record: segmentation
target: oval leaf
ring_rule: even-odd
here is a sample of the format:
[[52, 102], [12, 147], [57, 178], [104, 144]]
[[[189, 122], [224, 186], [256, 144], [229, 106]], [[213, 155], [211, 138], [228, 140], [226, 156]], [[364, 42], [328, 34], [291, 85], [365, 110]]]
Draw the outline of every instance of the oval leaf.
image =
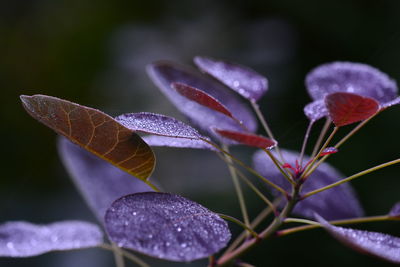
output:
[[338, 92], [326, 96], [325, 101], [330, 117], [336, 126], [342, 126], [350, 124], [367, 119], [375, 114], [379, 110], [379, 106], [378, 102], [371, 98], [365, 97], [355, 94], [350, 93]]
[[130, 174], [97, 157], [63, 137], [60, 137], [57, 144], [60, 157], [71, 178], [88, 205], [101, 223], [104, 223], [104, 216], [106, 211], [115, 200], [125, 195], [140, 192], [153, 191], [150, 187], [143, 182], [137, 179], [132, 179]]
[[172, 86], [179, 94], [201, 105], [226, 115], [227, 116], [233, 119], [233, 116], [231, 112], [222, 104], [216, 99], [208, 94], [196, 88], [180, 83], [173, 83]]
[[173, 147], [178, 148], [183, 148], [204, 149], [216, 151], [218, 150], [209, 144], [201, 140], [191, 139], [177, 138], [162, 136], [152, 135], [148, 135], [150, 136], [144, 136], [143, 139], [148, 145], [153, 146]]
[[316, 219], [322, 224], [323, 228], [329, 232], [332, 236], [341, 242], [357, 251], [377, 257], [382, 259], [388, 261], [399, 264], [400, 262], [400, 238], [377, 232], [373, 232], [353, 229], [349, 228], [338, 227], [330, 224], [320, 216], [316, 215]]
[[111, 240], [121, 247], [131, 249], [153, 257], [174, 261], [192, 261], [198, 259], [207, 257], [217, 252], [226, 245], [229, 240], [231, 235], [227, 226], [227, 223], [214, 213], [194, 202], [179, 196], [166, 193], [139, 193], [126, 196], [114, 202], [106, 214], [105, 218], [107, 231]]
[[[319, 193], [314, 195], [299, 202], [294, 209], [293, 213], [313, 219], [315, 211], [330, 220], [335, 220], [359, 217], [363, 215], [363, 211], [355, 193], [349, 183], [346, 183], [341, 185]], [[272, 161], [264, 151], [257, 151], [253, 157], [253, 164], [256, 171], [271, 181], [288, 191], [292, 188], [290, 183], [285, 179]], [[303, 185], [302, 189], [302, 193], [306, 193], [338, 181], [345, 177], [339, 173], [339, 172], [326, 163], [322, 163], [310, 176]], [[286, 150], [281, 150], [286, 163], [291, 166], [296, 166], [296, 162], [299, 158], [301, 154]], [[304, 162], [310, 161], [308, 157], [304, 157]], [[278, 191], [271, 191], [275, 194], [278, 195]], [[276, 152], [272, 152], [276, 157]]]
[[261, 98], [264, 95], [268, 88], [268, 80], [263, 76], [251, 69], [240, 65], [217, 60], [205, 57], [199, 57], [199, 56], [194, 59], [195, 64], [204, 72], [212, 76], [223, 83], [227, 86], [235, 91], [244, 97], [250, 100], [255, 102]]
[[220, 135], [226, 138], [236, 141], [240, 143], [248, 146], [261, 148], [266, 149], [271, 149], [277, 145], [277, 142], [275, 141], [262, 136], [252, 134], [233, 131], [217, 129], [215, 128], [213, 129]]
[[332, 62], [317, 67], [308, 74], [306, 78], [306, 87], [311, 97], [315, 100], [323, 99], [326, 95], [337, 92], [346, 92], [353, 93], [372, 98], [376, 100], [381, 104], [391, 101], [396, 98], [398, 89], [395, 81], [382, 72], [377, 69], [365, 64], [349, 62]]
[[21, 221], [5, 222], [0, 225], [0, 257], [28, 257], [35, 256], [49, 252], [89, 248], [98, 246], [103, 243], [103, 235], [98, 226], [90, 223], [78, 221], [66, 221], [54, 223], [46, 225], [37, 225]]
[[115, 118], [117, 121], [130, 130], [170, 137], [183, 138], [193, 139], [197, 139], [204, 138], [194, 128], [174, 118], [159, 114], [150, 113], [144, 112], [139, 113], [130, 113], [121, 115]]
[[136, 134], [116, 121], [111, 117], [101, 111], [54, 97], [42, 95], [36, 95], [32, 96], [20, 96], [24, 107], [29, 114], [40, 122], [96, 155], [110, 162], [118, 167], [140, 179], [147, 179], [153, 171], [155, 164], [155, 157], [150, 147]]
[[308, 119], [312, 122], [314, 122], [326, 116], [328, 116], [328, 111], [326, 107], [325, 102], [322, 100], [317, 100], [308, 104], [304, 107], [304, 112]]
[[226, 129], [240, 131], [242, 128], [238, 123], [225, 115], [198, 104], [181, 95], [172, 88], [171, 84], [175, 82], [182, 83], [201, 90], [218, 100], [228, 109], [232, 112], [234, 117], [243, 122], [244, 126], [251, 132], [255, 131], [257, 127], [257, 122], [254, 115], [235, 93], [216, 81], [177, 64], [170, 62], [161, 61], [149, 65], [147, 69], [149, 76], [158, 87], [181, 112], [190, 119], [190, 121], [205, 131], [217, 138], [221, 138], [213, 132], [210, 127], [219, 127]]

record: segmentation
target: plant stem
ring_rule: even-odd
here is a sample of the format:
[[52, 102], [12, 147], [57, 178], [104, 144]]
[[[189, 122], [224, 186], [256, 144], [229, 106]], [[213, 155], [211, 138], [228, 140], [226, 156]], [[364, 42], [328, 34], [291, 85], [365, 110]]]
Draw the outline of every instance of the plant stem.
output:
[[303, 196], [302, 195], [302, 199], [304, 199], [310, 196], [315, 194], [329, 189], [337, 186], [341, 184], [345, 183], [362, 176], [372, 172], [395, 164], [400, 163], [400, 159], [396, 159], [376, 166], [360, 172], [339, 181], [309, 192]]
[[[297, 202], [299, 190], [298, 186], [294, 188], [292, 196], [285, 206], [279, 217], [276, 217], [268, 227], [262, 232], [258, 235], [261, 239], [265, 239], [271, 237], [278, 229], [281, 226], [288, 215], [292, 210]], [[221, 267], [226, 266], [239, 257], [255, 246], [260, 240], [260, 239], [253, 238], [248, 240], [239, 247], [229, 253], [225, 254], [221, 258], [217, 260], [216, 266]]]
[[[150, 267], [150, 265], [149, 265], [142, 260], [138, 257], [137, 256], [122, 249], [119, 249], [119, 253], [123, 255], [123, 256], [127, 258], [138, 265], [138, 266], [143, 267]], [[108, 244], [101, 244], [103, 245], [99, 246], [100, 248], [114, 252], [114, 247]]]
[[[374, 216], [358, 218], [351, 219], [339, 220], [329, 221], [330, 224], [335, 225], [351, 224], [360, 223], [374, 222], [381, 221], [396, 221], [400, 220], [400, 218], [398, 217], [393, 217], [386, 215], [382, 215], [384, 216]], [[277, 232], [277, 236], [282, 236], [292, 234], [297, 232], [309, 230], [318, 228], [323, 227], [318, 223], [311, 225], [304, 225], [287, 229], [282, 230]]]
[[305, 151], [306, 146], [308, 141], [311, 130], [314, 123], [314, 121], [310, 121], [307, 128], [303, 141], [300, 155], [300, 159], [299, 161], [301, 167], [302, 165], [303, 159]]
[[329, 129], [329, 127], [331, 123], [331, 121], [329, 117], [326, 117], [326, 120], [324, 125], [322, 129], [315, 145], [314, 146], [313, 151], [311, 155], [311, 158], [313, 158], [316, 154], [317, 153], [326, 134]]
[[[275, 140], [274, 136], [271, 130], [266, 121], [264, 116], [261, 111], [258, 104], [254, 101], [250, 101], [252, 107], [261, 123], [269, 138]], [[281, 161], [284, 162], [284, 160], [278, 145], [276, 146], [276, 150], [279, 156]]]
[[[330, 135], [327, 139], [324, 144], [316, 155], [312, 160], [310, 164], [309, 164], [301, 177], [304, 178], [308, 177], [316, 168], [317, 167], [320, 163], [318, 162], [319, 164], [315, 164], [316, 161], [318, 160], [319, 156], [323, 150], [327, 147], [330, 142], [339, 129], [339, 127], [335, 127]], [[316, 165], [314, 168], [314, 164]]]
[[[250, 228], [250, 223], [243, 193], [239, 182], [235, 168], [232, 165], [231, 166], [232, 162], [231, 158], [226, 155], [225, 154], [225, 158], [228, 163], [228, 167], [234, 186], [238, 199], [240, 207], [244, 222], [246, 226], [246, 229]], [[228, 152], [229, 152], [229, 149], [227, 145], [223, 145], [224, 150]]]
[[[262, 210], [258, 216], [252, 221], [250, 226], [253, 229], [259, 225], [273, 210], [269, 207], [266, 207], [263, 211]], [[231, 244], [226, 250], [222, 256], [223, 256], [234, 250], [244, 239], [246, 236], [247, 232], [245, 231], [243, 231]], [[276, 206], [278, 205], [281, 200], [281, 198], [278, 198], [278, 199], [274, 201], [273, 205]]]
[[257, 233], [250, 227], [246, 225], [246, 224], [235, 218], [231, 216], [219, 213], [217, 214], [222, 218], [226, 220], [228, 220], [240, 226], [250, 233], [254, 238], [259, 238]]
[[[333, 147], [338, 148], [344, 143], [357, 132], [368, 122], [373, 118], [379, 114], [382, 110], [379, 111], [369, 118], [365, 120], [360, 123], [350, 132], [337, 143], [337, 144]], [[310, 173], [314, 171], [317, 167], [327, 159], [330, 155], [329, 154], [324, 156], [319, 160], [319, 161], [312, 169], [310, 172]]]
[[116, 267], [125, 267], [124, 259], [122, 253], [121, 254], [121, 249], [113, 243], [112, 244], [112, 248], [116, 265]]
[[259, 197], [271, 208], [274, 213], [274, 214], [278, 214], [276, 209], [272, 202], [261, 192], [257, 188], [254, 184], [250, 182], [250, 181], [243, 173], [236, 169], [237, 174]]
[[247, 170], [249, 172], [266, 183], [280, 192], [285, 196], [287, 196], [287, 192], [282, 188], [274, 183], [270, 181], [261, 175], [256, 171], [252, 168], [240, 160], [235, 157], [231, 154], [220, 147], [216, 144], [206, 139], [200, 139], [203, 141], [211, 145], [225, 155], [226, 155], [230, 158], [236, 163]]
[[144, 182], [156, 192], [161, 192], [161, 190], [156, 186], [149, 181], [147, 180], [143, 180]]
[[286, 179], [288, 181], [293, 185], [295, 184], [295, 183], [291, 177], [282, 169], [281, 165], [274, 156], [268, 149], [263, 149], [267, 154], [273, 162], [278, 169]]
[[351, 137], [356, 133], [372, 119], [378, 115], [381, 111], [379, 111], [367, 119], [358, 124], [355, 128], [339, 141], [335, 146], [335, 148], [337, 148], [341, 146], [344, 143]]
[[312, 225], [319, 225], [319, 223], [317, 222], [305, 219], [297, 218], [287, 218], [283, 221], [286, 223], [291, 223], [295, 222], [296, 223], [300, 223]]

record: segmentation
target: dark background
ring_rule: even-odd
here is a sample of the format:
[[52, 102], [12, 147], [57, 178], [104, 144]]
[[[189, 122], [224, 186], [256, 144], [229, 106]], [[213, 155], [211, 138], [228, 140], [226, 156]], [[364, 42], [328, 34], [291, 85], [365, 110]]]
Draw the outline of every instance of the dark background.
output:
[[[303, 106], [310, 101], [304, 87], [304, 77], [310, 69], [324, 62], [343, 60], [367, 63], [380, 69], [395, 79], [400, 80], [400, 1], [347, 1], [292, 1], [284, 0], [262, 1], [102, 1], [2, 0], [0, 4], [0, 77], [1, 99], [0, 109], [1, 129], [0, 221], [23, 220], [40, 223], [72, 219], [94, 220], [85, 204], [73, 187], [58, 159], [54, 133], [28, 116], [21, 106], [18, 96], [22, 94], [44, 94], [56, 96], [103, 110], [111, 115], [144, 111], [161, 113], [182, 118], [149, 80], [144, 71], [146, 64], [159, 59], [172, 59], [189, 65], [193, 56], [206, 55], [221, 58], [247, 65], [268, 77], [271, 89], [260, 103], [281, 147], [299, 150], [307, 121], [302, 112]], [[170, 149], [156, 149], [158, 164], [154, 175], [168, 191], [178, 193], [197, 201], [215, 211], [239, 216], [238, 208], [226, 167], [210, 152]], [[344, 248], [320, 229], [265, 242], [244, 258], [257, 266], [383, 266], [387, 264]], [[331, 158], [330, 162], [347, 176], [398, 157], [400, 148], [398, 126], [400, 111], [398, 105], [381, 114]], [[397, 165], [353, 181], [354, 186], [368, 215], [385, 214], [400, 198], [400, 170]], [[110, 252], [92, 249], [87, 251], [77, 252], [52, 253], [29, 259], [0, 259], [0, 266], [113, 266], [113, 261]], [[400, 235], [398, 223], [385, 222], [356, 226], [360, 228]], [[155, 266], [205, 266], [202, 261], [189, 264], [165, 263], [149, 260]], [[259, 201], [251, 194], [247, 194], [253, 215], [262, 208]], [[251, 156], [252, 150], [239, 150], [241, 157]]]

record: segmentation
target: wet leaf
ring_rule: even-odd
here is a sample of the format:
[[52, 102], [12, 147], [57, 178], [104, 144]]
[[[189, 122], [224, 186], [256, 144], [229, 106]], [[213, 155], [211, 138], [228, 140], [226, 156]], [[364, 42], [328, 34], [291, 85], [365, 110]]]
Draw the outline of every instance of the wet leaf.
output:
[[248, 146], [261, 148], [266, 149], [271, 149], [277, 145], [277, 142], [275, 141], [259, 135], [256, 135], [247, 133], [232, 131], [219, 129], [215, 128], [214, 130], [220, 135], [224, 137], [235, 141]]
[[[358, 217], [363, 216], [363, 211], [355, 193], [349, 183], [346, 183], [311, 196], [299, 202], [292, 213], [313, 219], [315, 212], [329, 220], [334, 220]], [[291, 191], [291, 185], [282, 175], [271, 160], [264, 151], [257, 151], [253, 157], [253, 163], [255, 170], [268, 179], [286, 190]], [[302, 194], [306, 193], [343, 179], [343, 175], [326, 163], [322, 163], [310, 176], [303, 185]], [[281, 150], [286, 163], [296, 167], [296, 161], [300, 157], [299, 153], [286, 150]], [[309, 157], [304, 157], [303, 163], [309, 161]], [[275, 191], [271, 191], [277, 195], [279, 194]], [[271, 152], [277, 156], [275, 152]]]
[[389, 216], [394, 217], [400, 217], [400, 202], [399, 202], [395, 204], [392, 208], [389, 213]]
[[174, 118], [159, 114], [143, 112], [140, 113], [130, 113], [121, 115], [115, 118], [117, 121], [127, 128], [133, 131], [138, 132], [142, 132], [150, 134], [154, 134], [163, 136], [180, 138], [195, 139], [206, 138], [201, 136], [197, 130], [190, 126]]
[[250, 132], [254, 132], [257, 127], [257, 122], [253, 114], [245, 104], [241, 101], [240, 97], [220, 83], [190, 69], [171, 62], [161, 61], [152, 64], [148, 66], [147, 70], [150, 77], [153, 81], [166, 96], [183, 114], [189, 118], [191, 122], [214, 137], [221, 138], [211, 130], [211, 127], [219, 127], [224, 129], [240, 131], [242, 128], [238, 123], [225, 115], [198, 104], [181, 95], [170, 86], [173, 82], [182, 83], [201, 90], [205, 92], [221, 102], [227, 109], [231, 111], [234, 117], [241, 121]]
[[106, 228], [111, 240], [121, 247], [134, 250], [141, 253], [154, 257], [174, 261], [192, 261], [198, 259], [207, 257], [217, 252], [226, 245], [229, 240], [231, 235], [227, 226], [227, 223], [214, 213], [194, 202], [179, 196], [166, 193], [139, 193], [126, 196], [114, 202], [106, 214]]
[[253, 70], [247, 67], [236, 64], [218, 60], [206, 57], [199, 57], [199, 56], [194, 59], [195, 64], [204, 72], [210, 75], [223, 83], [227, 86], [243, 96], [248, 99], [255, 102], [257, 101], [264, 95], [268, 88], [268, 82], [266, 78]]
[[221, 113], [233, 119], [233, 116], [231, 112], [222, 104], [216, 99], [210, 95], [196, 88], [180, 83], [173, 83], [172, 86], [179, 94], [203, 106], [204, 106]]
[[338, 149], [334, 147], [328, 147], [324, 149], [319, 155], [319, 156], [323, 156], [333, 154], [338, 152]]
[[153, 135], [148, 135], [150, 136], [144, 136], [143, 139], [148, 145], [153, 146], [173, 147], [178, 148], [183, 148], [204, 149], [216, 151], [214, 147], [207, 143], [201, 140], [190, 139], [178, 138], [169, 137]]
[[33, 96], [21, 96], [22, 103], [27, 112], [33, 117], [45, 125], [96, 155], [108, 161], [129, 173], [140, 179], [147, 179], [153, 171], [155, 164], [155, 158], [151, 149], [139, 136], [116, 121], [111, 117], [101, 111], [54, 97], [42, 95], [35, 95]]
[[338, 92], [326, 96], [325, 101], [330, 117], [336, 126], [342, 126], [350, 124], [367, 119], [375, 114], [379, 110], [379, 106], [378, 102], [371, 98], [365, 97], [355, 94], [350, 93]]
[[130, 174], [95, 156], [77, 145], [72, 143], [64, 137], [60, 137], [57, 144], [60, 157], [71, 178], [88, 205], [101, 223], [104, 223], [104, 216], [106, 211], [115, 200], [125, 195], [139, 192], [154, 191], [142, 181], [137, 179], [133, 179]]
[[333, 62], [331, 63], [323, 64], [312, 70], [306, 77], [306, 87], [311, 97], [315, 100], [323, 99], [326, 95], [337, 92], [345, 92], [357, 94], [374, 99], [382, 105], [396, 98], [398, 89], [395, 81], [385, 74], [377, 69], [365, 64], [349, 62]]
[[21, 221], [5, 222], [0, 225], [0, 257], [31, 257], [53, 251], [60, 251], [89, 248], [98, 246], [103, 243], [103, 235], [99, 227], [90, 223], [78, 221], [68, 221], [58, 222], [46, 225], [38, 225]]
[[357, 251], [374, 256], [379, 258], [390, 262], [400, 264], [400, 238], [385, 234], [377, 232], [366, 231], [334, 226], [330, 224], [324, 219], [321, 216], [317, 215], [315, 216], [319, 223], [321, 223], [324, 229], [328, 231], [332, 236], [344, 244]]
[[308, 104], [304, 107], [304, 112], [308, 119], [312, 122], [314, 122], [324, 117], [328, 116], [328, 111], [325, 104], [324, 100], [317, 100]]

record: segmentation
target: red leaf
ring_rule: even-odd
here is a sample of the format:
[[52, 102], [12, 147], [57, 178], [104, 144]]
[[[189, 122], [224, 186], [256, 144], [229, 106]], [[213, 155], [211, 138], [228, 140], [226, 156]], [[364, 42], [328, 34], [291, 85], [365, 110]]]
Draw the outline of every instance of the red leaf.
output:
[[271, 140], [265, 137], [257, 135], [245, 133], [233, 131], [228, 130], [214, 129], [217, 133], [224, 137], [252, 147], [256, 147], [264, 149], [270, 149], [276, 146], [277, 142], [273, 140]]
[[333, 154], [338, 152], [338, 149], [334, 147], [328, 147], [324, 149], [319, 155], [319, 156], [323, 156]]
[[226, 115], [227, 116], [233, 119], [234, 119], [232, 114], [225, 106], [212, 96], [208, 94], [203, 91], [185, 84], [179, 83], [173, 83], [172, 88], [176, 90], [179, 94], [199, 104]]
[[350, 124], [367, 119], [373, 115], [378, 111], [379, 107], [378, 102], [374, 99], [351, 93], [343, 92], [336, 92], [338, 93], [333, 93], [326, 96], [325, 101], [329, 114], [332, 120], [336, 126], [342, 126]]
[[154, 169], [155, 163], [155, 157], [150, 147], [135, 133], [131, 130], [125, 127], [114, 119], [101, 111], [74, 103], [61, 99], [49, 96], [42, 95], [24, 96], [20, 97], [24, 107], [29, 114], [40, 122], [87, 150], [140, 179], [144, 180], [148, 178]]

